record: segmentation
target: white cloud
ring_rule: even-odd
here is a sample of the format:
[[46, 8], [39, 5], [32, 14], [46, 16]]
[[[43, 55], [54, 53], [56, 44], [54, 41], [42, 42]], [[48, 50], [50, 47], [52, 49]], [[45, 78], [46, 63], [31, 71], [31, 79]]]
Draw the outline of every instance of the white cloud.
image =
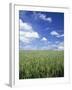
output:
[[64, 42], [58, 42], [57, 44], [53, 44], [51, 45], [54, 51], [55, 50], [64, 50]]
[[47, 30], [52, 29], [48, 27], [44, 30]]
[[51, 23], [52, 22], [52, 18], [51, 17], [47, 17], [45, 14], [39, 13], [38, 16], [39, 14], [39, 18], [41, 18], [43, 20], [47, 21]]
[[43, 46], [39, 49], [44, 50], [56, 50], [57, 46], [58, 45], [53, 44], [50, 44]]
[[58, 42], [60, 43], [56, 44], [51, 43], [45, 46], [43, 46], [42, 45], [41, 50], [64, 50], [64, 42]]
[[64, 42], [60, 42], [58, 45], [58, 50], [64, 50]]
[[64, 46], [63, 42], [58, 43], [60, 44], [55, 44], [51, 43], [46, 45], [44, 44], [40, 47], [39, 45], [39, 48], [36, 44], [35, 46], [31, 44], [27, 44], [27, 45], [23, 47], [23, 49], [28, 50], [64, 50]]
[[35, 46], [29, 45], [27, 45], [22, 48], [25, 50], [37, 50], [37, 47]]
[[40, 40], [42, 41], [46, 41], [48, 40], [44, 37]]
[[51, 17], [47, 17], [47, 15], [46, 14], [33, 12], [34, 19], [36, 20], [40, 18], [41, 19], [45, 21], [47, 21], [51, 23], [52, 22], [52, 18]]
[[27, 44], [30, 43], [31, 40], [25, 37], [21, 36], [20, 37], [20, 41], [22, 41], [22, 42]]
[[52, 44], [50, 45], [50, 49], [55, 50], [64, 50], [64, 46], [63, 42], [58, 43], [60, 44]]
[[64, 37], [64, 34], [60, 35], [55, 36], [59, 38], [61, 37]]
[[37, 32], [31, 31], [33, 32], [27, 32], [25, 35], [26, 37], [31, 38], [39, 38], [39, 34]]
[[50, 34], [54, 36], [58, 36], [59, 35], [56, 31], [52, 31]]
[[64, 50], [64, 47], [63, 46], [59, 46], [58, 49], [59, 50]]
[[20, 36], [22, 36], [28, 38], [39, 38], [39, 34], [37, 32], [31, 31], [33, 32], [28, 32], [20, 31]]
[[28, 32], [28, 30], [31, 31], [32, 31], [32, 26], [29, 24], [24, 22], [20, 19], [19, 23], [20, 21], [20, 31], [22, 29], [23, 30], [27, 30]]
[[33, 15], [34, 19], [37, 20], [38, 19], [38, 15], [34, 10]]
[[60, 41], [55, 41], [55, 44], [58, 44], [59, 42]]
[[34, 31], [32, 26], [29, 24], [25, 22], [23, 22], [20, 18], [20, 41], [21, 41], [25, 43], [30, 43], [34, 40], [38, 38], [39, 38], [39, 34], [35, 31]]
[[60, 46], [64, 46], [64, 42], [60, 42], [59, 45]]
[[46, 18], [47, 21], [52, 22], [52, 19], [53, 18], [50, 17]]
[[52, 31], [50, 34], [53, 36], [56, 36], [57, 38], [64, 37], [64, 34], [61, 34], [61, 35], [57, 32], [56, 31]]

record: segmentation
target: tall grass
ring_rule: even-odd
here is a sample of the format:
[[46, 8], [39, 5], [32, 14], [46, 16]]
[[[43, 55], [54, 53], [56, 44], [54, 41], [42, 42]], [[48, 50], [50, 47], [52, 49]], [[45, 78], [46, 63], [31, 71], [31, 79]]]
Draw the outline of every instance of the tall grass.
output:
[[64, 75], [64, 51], [51, 51], [45, 50], [41, 51], [43, 50], [39, 51], [41, 50], [33, 51], [28, 51], [20, 50], [19, 55], [19, 79], [35, 78], [42, 78], [57, 77], [63, 77]]

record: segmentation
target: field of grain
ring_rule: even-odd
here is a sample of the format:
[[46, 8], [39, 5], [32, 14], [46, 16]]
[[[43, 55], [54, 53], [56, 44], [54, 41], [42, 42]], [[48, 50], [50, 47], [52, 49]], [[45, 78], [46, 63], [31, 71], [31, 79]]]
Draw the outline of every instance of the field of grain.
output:
[[64, 75], [64, 51], [58, 51], [44, 50], [20, 50], [19, 53], [19, 79], [23, 79], [36, 78], [42, 78], [57, 77], [63, 77]]

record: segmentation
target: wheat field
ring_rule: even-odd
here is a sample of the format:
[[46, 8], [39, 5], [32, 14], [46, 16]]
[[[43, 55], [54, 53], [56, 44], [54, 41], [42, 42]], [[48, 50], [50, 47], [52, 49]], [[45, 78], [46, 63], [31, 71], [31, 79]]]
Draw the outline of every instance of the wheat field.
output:
[[49, 78], [52, 77], [50, 78], [57, 77], [64, 77], [64, 51], [59, 51], [45, 50], [20, 50], [19, 53], [19, 79], [23, 79], [38, 78]]

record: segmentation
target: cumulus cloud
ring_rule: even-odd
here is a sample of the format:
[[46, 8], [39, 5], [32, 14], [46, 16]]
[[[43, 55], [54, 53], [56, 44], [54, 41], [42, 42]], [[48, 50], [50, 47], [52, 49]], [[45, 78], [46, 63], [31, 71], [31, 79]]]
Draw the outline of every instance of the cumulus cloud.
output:
[[31, 40], [23, 36], [20, 36], [20, 41], [22, 41], [22, 42], [27, 44], [31, 42]]
[[46, 41], [48, 40], [44, 37], [40, 40], [42, 41]]
[[61, 34], [61, 35], [57, 32], [56, 31], [53, 31], [50, 33], [52, 36], [56, 36], [58, 38], [64, 37], [64, 34]]
[[20, 31], [20, 36], [22, 36], [28, 38], [39, 38], [39, 34], [37, 32], [31, 31], [33, 32], [28, 32]]
[[47, 21], [52, 22], [52, 19], [53, 18], [50, 17], [46, 18]]
[[29, 24], [25, 22], [23, 22], [20, 18], [20, 41], [23, 41], [25, 43], [31, 43], [31, 41], [33, 41], [35, 39], [39, 38], [39, 36], [38, 32], [34, 31], [32, 26]]
[[54, 36], [58, 36], [59, 35], [56, 31], [52, 31], [50, 34]]
[[32, 31], [32, 26], [29, 24], [25, 22], [23, 22], [20, 18], [19, 22], [20, 26], [20, 30], [27, 30], [25, 31], [29, 30]]

